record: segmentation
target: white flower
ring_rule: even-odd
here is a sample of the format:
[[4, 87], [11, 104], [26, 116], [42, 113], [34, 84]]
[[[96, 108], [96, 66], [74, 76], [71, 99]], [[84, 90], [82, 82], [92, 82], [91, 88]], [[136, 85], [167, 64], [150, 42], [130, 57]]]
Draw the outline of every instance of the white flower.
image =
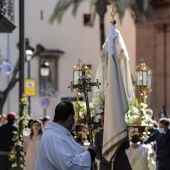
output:
[[98, 114], [95, 118], [95, 122], [99, 122], [101, 116], [99, 115]]
[[13, 165], [12, 163], [12, 168], [13, 168], [17, 167], [17, 164], [15, 162]]
[[24, 168], [24, 165], [22, 164], [19, 165], [21, 166], [19, 167]]
[[[151, 112], [152, 110], [147, 108], [147, 104], [141, 103], [141, 104], [140, 108], [141, 106], [140, 110], [139, 107], [138, 103], [137, 105], [130, 105], [128, 112], [125, 115], [125, 121], [128, 125], [131, 124], [137, 124], [141, 123], [141, 126], [148, 126], [153, 125], [153, 120], [152, 120], [150, 115], [147, 114], [147, 110]], [[141, 114], [143, 115], [141, 119], [140, 118]], [[142, 118], [142, 122], [141, 120]]]
[[24, 156], [25, 155], [24, 152], [21, 151], [20, 154]]

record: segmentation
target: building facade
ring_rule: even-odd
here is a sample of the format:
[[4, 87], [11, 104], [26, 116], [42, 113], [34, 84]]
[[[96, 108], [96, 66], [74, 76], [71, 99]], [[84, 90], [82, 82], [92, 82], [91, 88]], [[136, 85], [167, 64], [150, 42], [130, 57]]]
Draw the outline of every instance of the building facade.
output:
[[136, 29], [137, 47], [137, 60], [136, 58], [137, 64], [141, 58], [144, 58], [145, 63], [151, 68], [153, 72], [152, 87], [152, 91], [149, 95], [148, 100], [149, 106], [153, 109], [154, 113], [154, 116], [157, 120], [159, 117], [159, 113], [163, 111], [162, 107], [165, 106], [165, 107], [167, 114], [169, 113], [170, 109], [170, 90], [169, 92], [170, 84], [170, 72], [169, 68], [170, 58], [170, 22], [170, 15], [169, 11], [170, 1], [168, 0], [153, 0], [152, 3], [154, 11], [154, 17], [153, 21], [147, 21], [145, 20], [143, 24], [141, 24], [137, 25]]
[[[56, 73], [57, 78], [50, 77], [49, 83], [57, 79], [56, 86], [57, 88], [54, 94], [50, 96], [51, 100], [51, 104], [47, 110], [48, 115], [53, 115], [55, 106], [59, 103], [61, 97], [76, 96], [76, 92], [72, 92], [67, 88], [72, 80], [72, 67], [77, 64], [79, 59], [83, 63], [92, 65], [93, 78], [94, 78], [100, 54], [100, 47], [99, 18], [97, 16], [93, 27], [84, 25], [83, 20], [83, 16], [90, 13], [90, 5], [88, 1], [82, 3], [79, 8], [76, 17], [72, 17], [72, 7], [65, 14], [60, 25], [56, 22], [50, 25], [49, 20], [50, 16], [57, 2], [53, 0], [48, 1], [44, 0], [30, 0], [25, 2], [25, 37], [29, 38], [30, 42], [30, 46], [36, 48], [37, 44], [41, 44], [45, 49], [58, 50], [64, 51], [64, 54], [52, 54], [55, 62], [55, 56], [57, 59], [57, 69], [51, 71]], [[8, 59], [14, 66], [19, 55], [19, 52], [15, 45], [19, 42], [19, 6], [18, 1], [15, 1], [15, 23], [16, 29], [10, 34], [0, 33], [0, 42], [1, 56]], [[133, 21], [128, 10], [122, 22], [121, 25], [117, 16], [116, 18], [117, 22], [116, 27], [120, 31], [128, 49], [132, 74], [134, 74], [135, 61], [136, 57], [136, 29]], [[37, 93], [35, 97], [31, 97], [31, 113], [35, 118], [38, 117], [43, 116], [43, 109], [40, 103], [41, 97], [39, 93], [40, 83], [40, 62], [43, 59], [39, 57], [34, 57], [31, 61], [31, 78], [35, 78], [37, 82]], [[18, 97], [19, 89], [18, 84], [11, 90], [3, 109], [3, 114], [5, 114], [9, 111], [14, 111], [18, 113]], [[8, 83], [11, 76], [7, 76], [0, 72], [0, 77], [1, 83], [0, 90], [4, 90]], [[105, 30], [106, 38], [110, 22], [110, 6], [108, 6], [108, 11], [105, 17]], [[27, 61], [25, 64], [25, 78], [27, 78]], [[53, 60], [50, 61], [54, 64]]]

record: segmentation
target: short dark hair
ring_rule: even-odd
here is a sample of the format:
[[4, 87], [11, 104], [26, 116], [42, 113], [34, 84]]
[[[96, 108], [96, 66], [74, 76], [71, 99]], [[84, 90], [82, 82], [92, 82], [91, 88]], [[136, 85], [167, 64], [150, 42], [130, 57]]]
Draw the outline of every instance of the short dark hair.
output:
[[33, 121], [33, 119], [30, 119], [28, 123], [28, 128], [31, 128], [31, 125]]
[[170, 125], [169, 124], [169, 120], [166, 118], [161, 118], [160, 120], [159, 118], [159, 123], [164, 124], [166, 126]]
[[136, 143], [140, 141], [140, 137], [137, 135], [133, 135], [131, 138], [131, 142]]
[[67, 119], [70, 115], [74, 115], [74, 107], [72, 103], [68, 101], [63, 101], [61, 102], [56, 106], [55, 111], [54, 120], [53, 120], [54, 122], [59, 120], [63, 122], [67, 120]]
[[43, 123], [47, 121], [48, 120], [50, 120], [50, 117], [49, 116], [45, 116], [45, 117], [39, 119], [43, 122], [41, 123]]

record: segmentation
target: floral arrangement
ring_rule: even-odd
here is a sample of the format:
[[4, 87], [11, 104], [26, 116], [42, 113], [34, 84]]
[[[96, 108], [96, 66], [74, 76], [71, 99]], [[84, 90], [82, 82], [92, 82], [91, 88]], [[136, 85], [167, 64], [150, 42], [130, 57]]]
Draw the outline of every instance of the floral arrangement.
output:
[[97, 100], [92, 102], [93, 105], [95, 105], [95, 112], [98, 113], [104, 112], [105, 98], [105, 97], [104, 93], [99, 93], [97, 96]]
[[[87, 113], [86, 104], [84, 101], [80, 101], [76, 102], [73, 102], [74, 107], [75, 111], [75, 116], [76, 122], [83, 123], [85, 124], [85, 118]], [[100, 114], [102, 111], [102, 110], [97, 103], [93, 102], [90, 102], [89, 105], [90, 109], [90, 113], [93, 120], [94, 120], [93, 129], [94, 129], [100, 126], [99, 120], [100, 118]]]
[[23, 97], [20, 101], [19, 106], [19, 117], [17, 121], [18, 129], [19, 130], [15, 133], [14, 138], [15, 143], [12, 149], [11, 155], [10, 156], [10, 160], [15, 163], [12, 164], [12, 169], [17, 170], [23, 170], [25, 165], [25, 156], [23, 144], [24, 143], [24, 139], [26, 128], [28, 124], [30, 117], [27, 112], [27, 108], [29, 104], [27, 100]]
[[[87, 113], [86, 104], [84, 101], [80, 101], [76, 102], [73, 102], [74, 107], [75, 111], [76, 112], [77, 112], [79, 117], [82, 119], [84, 119], [84, 117], [85, 117]], [[91, 102], [92, 103], [89, 103], [91, 117], [95, 119], [94, 120], [95, 122], [99, 122], [99, 119], [97, 118], [101, 118], [97, 115], [100, 115], [98, 114], [102, 112], [98, 112], [97, 107], [97, 105], [96, 104]], [[78, 119], [75, 120], [78, 121]]]
[[75, 112], [76, 116], [75, 117], [76, 121], [78, 121], [78, 118], [83, 119], [84, 119], [84, 118], [86, 111], [86, 103], [83, 101], [79, 101], [77, 102], [73, 102]]
[[[135, 103], [129, 105], [129, 109], [125, 115], [125, 121], [127, 125], [148, 126], [152, 127], [155, 123], [155, 122], [156, 121], [152, 120], [153, 112], [149, 107], [148, 109], [148, 105], [143, 103], [139, 104], [138, 100], [136, 98]], [[105, 98], [104, 94], [100, 93], [102, 94], [98, 95], [95, 101], [89, 103], [91, 113], [91, 117], [93, 118], [96, 123], [99, 123], [100, 116], [99, 114], [104, 111], [104, 102]], [[79, 111], [79, 115], [82, 120], [83, 120], [86, 115], [87, 110], [86, 109], [86, 103], [83, 101], [73, 102], [75, 110]]]
[[134, 125], [149, 126], [153, 126], [154, 122], [152, 119], [153, 113], [154, 112], [150, 109], [149, 109], [147, 104], [141, 103], [141, 105], [139, 105], [138, 101], [136, 98], [135, 104], [130, 104], [128, 112], [125, 115], [125, 121], [127, 125]]

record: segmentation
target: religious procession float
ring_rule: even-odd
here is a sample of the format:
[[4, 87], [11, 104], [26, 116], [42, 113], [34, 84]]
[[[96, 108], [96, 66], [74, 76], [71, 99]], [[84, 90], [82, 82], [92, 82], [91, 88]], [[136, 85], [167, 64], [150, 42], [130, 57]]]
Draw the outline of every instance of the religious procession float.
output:
[[[123, 39], [120, 32], [115, 27], [116, 22], [114, 18], [116, 11], [114, 2], [112, 5], [112, 10], [111, 14], [112, 18], [110, 22], [111, 23], [108, 37], [103, 45], [94, 82], [92, 80], [92, 71], [89, 65], [82, 64], [79, 60], [78, 64], [73, 67], [73, 79], [69, 87], [72, 92], [74, 88], [76, 92], [76, 101], [73, 102], [75, 111], [76, 127], [74, 133], [75, 140], [83, 139], [84, 145], [93, 145], [94, 132], [95, 134], [101, 127], [99, 120], [100, 120], [100, 115], [103, 111], [105, 115], [104, 132], [103, 141], [102, 156], [107, 162], [111, 162], [117, 151], [122, 143], [129, 138], [130, 140], [133, 135], [136, 135], [140, 137], [141, 142], [151, 134], [150, 130], [154, 125], [155, 122], [152, 120], [153, 112], [147, 104], [147, 93], [151, 91], [151, 81], [152, 73], [149, 67], [144, 62], [142, 59], [136, 69], [136, 80], [134, 84], [132, 82], [132, 78], [129, 65], [129, 56]], [[27, 101], [23, 98], [20, 103], [20, 113], [18, 123], [20, 124], [18, 132], [15, 136], [15, 141], [17, 141], [10, 156], [11, 160], [14, 162], [13, 168], [18, 170], [23, 169], [24, 165], [23, 134], [29, 119], [29, 117], [25, 110], [28, 105]], [[93, 94], [91, 102], [89, 102], [88, 94], [90, 91]], [[96, 169], [96, 163], [93, 161], [92, 170]]]
[[[123, 109], [124, 114], [122, 118], [119, 114], [120, 109], [113, 108], [112, 112], [119, 112], [114, 114], [114, 118], [116, 119], [116, 114], [124, 120], [129, 133], [129, 138], [134, 135], [138, 135], [142, 141], [150, 135], [150, 129], [154, 126], [155, 122], [153, 120], [153, 112], [147, 104], [147, 94], [152, 91], [151, 86], [152, 71], [145, 63], [142, 58], [139, 63], [135, 68], [136, 72], [136, 79], [135, 83], [132, 82], [132, 78], [129, 65], [129, 58], [127, 50], [123, 39], [119, 31], [115, 27], [116, 22], [114, 18], [116, 12], [114, 3], [112, 4], [111, 21], [111, 26], [108, 37], [103, 45], [95, 78], [97, 82], [91, 83], [92, 71], [89, 65], [82, 64], [80, 60], [73, 68], [73, 80], [71, 83], [70, 87], [73, 91], [74, 88], [76, 92], [76, 100], [77, 101], [73, 102], [75, 109], [76, 124], [76, 128], [74, 132], [75, 138], [77, 141], [80, 137], [85, 142], [89, 141], [93, 142], [93, 134], [101, 128], [100, 121], [100, 113], [106, 112], [108, 103], [112, 102], [113, 106], [119, 100], [121, 106], [121, 99], [122, 101], [122, 110], [125, 104], [125, 112]], [[106, 103], [106, 99], [108, 96], [107, 87], [111, 79], [113, 79], [113, 85], [111, 88], [113, 95], [110, 100]], [[111, 53], [115, 56], [114, 61], [116, 70], [110, 69], [109, 60]], [[88, 92], [91, 92], [92, 90], [93, 96], [90, 103], [88, 97]], [[80, 93], [84, 93], [84, 100], [83, 100]], [[116, 81], [119, 84], [115, 84]], [[114, 101], [116, 97], [117, 101]]]

